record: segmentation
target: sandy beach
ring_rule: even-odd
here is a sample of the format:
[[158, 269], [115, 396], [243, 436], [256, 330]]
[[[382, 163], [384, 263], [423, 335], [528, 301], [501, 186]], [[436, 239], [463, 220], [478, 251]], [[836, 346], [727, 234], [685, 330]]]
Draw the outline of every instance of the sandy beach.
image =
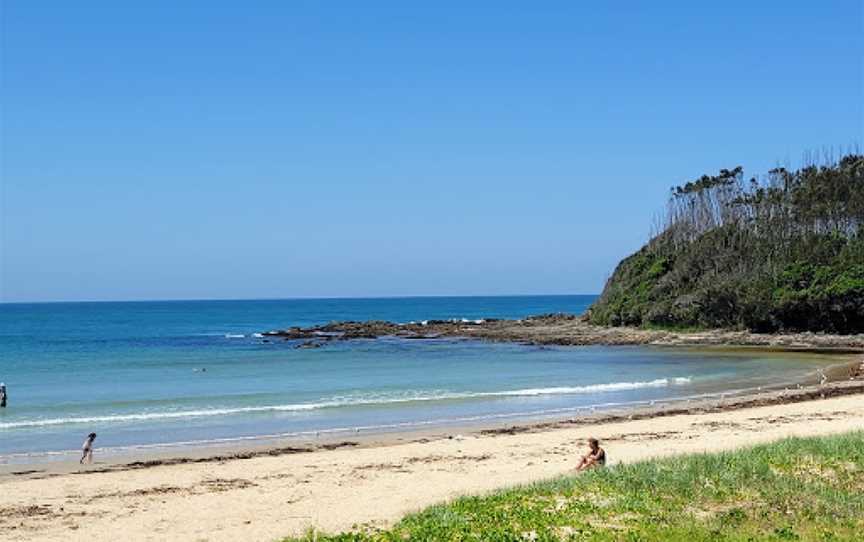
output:
[[684, 409], [667, 407], [621, 416], [605, 416], [472, 432], [417, 436], [394, 436], [386, 441], [324, 447], [302, 453], [297, 449], [254, 450], [233, 454], [131, 463], [97, 463], [86, 468], [64, 465], [5, 468], [0, 477], [0, 529], [7, 540], [199, 540], [273, 540], [308, 530], [341, 531], [360, 525], [384, 526], [407, 513], [456, 497], [549, 478], [571, 472], [588, 435], [600, 438], [609, 453], [610, 465], [675, 454], [731, 449], [792, 436], [813, 436], [864, 429], [864, 382], [854, 380], [818, 387], [767, 393], [726, 402], [716, 400]]

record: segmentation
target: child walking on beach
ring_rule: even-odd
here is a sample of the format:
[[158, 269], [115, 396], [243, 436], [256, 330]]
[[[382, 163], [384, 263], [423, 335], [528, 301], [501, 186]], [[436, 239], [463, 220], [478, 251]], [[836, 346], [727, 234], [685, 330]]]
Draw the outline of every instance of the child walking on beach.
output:
[[580, 462], [576, 468], [577, 471], [581, 471], [600, 466], [605, 466], [606, 462], [606, 453], [604, 449], [599, 446], [599, 441], [595, 438], [588, 438], [589, 452], [582, 457]]
[[82, 465], [87, 459], [87, 463], [92, 463], [93, 443], [96, 437], [96, 433], [90, 433], [83, 443], [82, 448], [83, 455], [79, 462]]

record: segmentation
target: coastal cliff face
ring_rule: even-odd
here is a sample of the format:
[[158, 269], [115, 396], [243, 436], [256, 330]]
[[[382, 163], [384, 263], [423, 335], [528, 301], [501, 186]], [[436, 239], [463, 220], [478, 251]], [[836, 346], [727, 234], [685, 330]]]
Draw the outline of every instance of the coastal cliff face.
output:
[[725, 170], [673, 189], [662, 233], [618, 265], [597, 302], [588, 310], [588, 321], [599, 325], [686, 328], [735, 328], [763, 332], [786, 331], [820, 331], [843, 334], [864, 332], [864, 155], [849, 155], [827, 166], [809, 166], [793, 172], [782, 169], [771, 170], [764, 180], [744, 182], [741, 168]]

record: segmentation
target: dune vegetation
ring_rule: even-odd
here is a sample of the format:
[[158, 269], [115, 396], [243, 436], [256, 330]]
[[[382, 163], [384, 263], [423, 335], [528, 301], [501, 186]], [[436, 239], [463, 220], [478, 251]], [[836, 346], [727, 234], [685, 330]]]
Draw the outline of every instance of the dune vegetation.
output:
[[358, 527], [354, 532], [332, 535], [310, 532], [301, 541], [464, 541], [661, 540], [665, 541], [826, 540], [859, 540], [864, 530], [864, 432], [853, 433], [819, 438], [794, 438], [733, 452], [691, 455], [610, 467], [481, 496], [464, 497], [408, 516], [387, 530]]
[[588, 319], [595, 324], [679, 328], [738, 328], [761, 332], [786, 331], [822, 331], [836, 333], [864, 333], [864, 156], [851, 154], [823, 166], [810, 165], [792, 172], [778, 167], [761, 179], [744, 180], [742, 169], [724, 170], [672, 189], [667, 211], [658, 224], [658, 234], [636, 253], [621, 261], [598, 300], [588, 312]]

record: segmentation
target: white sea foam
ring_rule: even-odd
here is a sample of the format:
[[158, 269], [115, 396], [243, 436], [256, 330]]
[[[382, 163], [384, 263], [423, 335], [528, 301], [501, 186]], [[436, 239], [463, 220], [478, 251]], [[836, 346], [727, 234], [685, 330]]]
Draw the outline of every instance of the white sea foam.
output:
[[254, 333], [253, 332], [252, 337], [257, 338], [261, 338], [264, 336], [260, 333]]
[[666, 379], [666, 378], [643, 382], [622, 382], [571, 387], [557, 387], [515, 390], [510, 391], [488, 392], [477, 394], [479, 396], [529, 396], [546, 395], [590, 393], [631, 390], [635, 389], [648, 388], [665, 387], [670, 385], [682, 385], [690, 382], [690, 378], [678, 377], [680, 378]]
[[96, 416], [54, 418], [0, 423], [0, 429], [9, 429], [76, 424], [111, 423], [221, 416], [249, 413], [282, 412], [298, 412], [341, 407], [383, 405], [387, 404], [499, 397], [530, 397], [550, 395], [570, 395], [632, 390], [646, 388], [657, 388], [691, 383], [688, 377], [677, 377], [638, 382], [620, 382], [579, 386], [536, 388], [509, 390], [474, 392], [441, 392], [410, 393], [395, 395], [390, 394], [342, 396], [319, 402], [227, 408], [218, 408], [178, 411], [136, 413]]
[[243, 334], [236, 334], [228, 333], [223, 336], [226, 338], [245, 338], [245, 335]]

